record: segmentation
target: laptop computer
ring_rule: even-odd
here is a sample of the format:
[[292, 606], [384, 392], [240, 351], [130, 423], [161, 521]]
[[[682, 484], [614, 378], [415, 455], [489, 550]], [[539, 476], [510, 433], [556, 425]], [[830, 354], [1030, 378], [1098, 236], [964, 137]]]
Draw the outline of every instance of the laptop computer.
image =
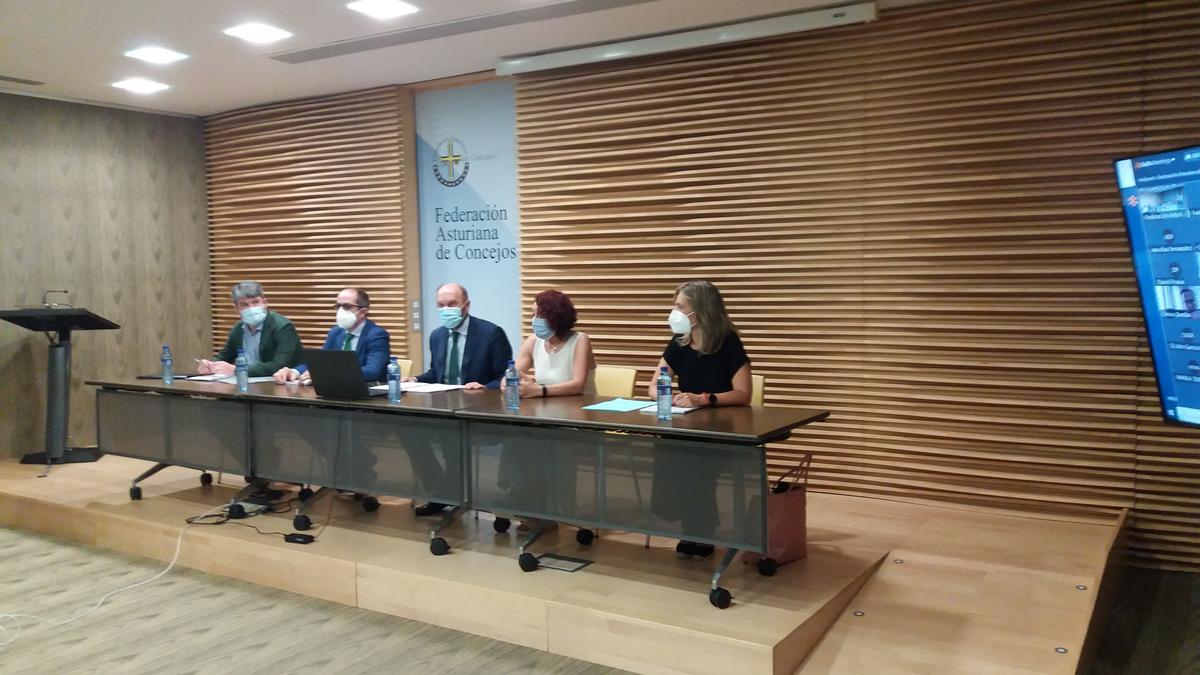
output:
[[318, 396], [322, 398], [357, 400], [378, 396], [386, 396], [387, 391], [371, 391], [365, 379], [355, 351], [303, 349], [300, 356], [311, 373], [314, 388]]

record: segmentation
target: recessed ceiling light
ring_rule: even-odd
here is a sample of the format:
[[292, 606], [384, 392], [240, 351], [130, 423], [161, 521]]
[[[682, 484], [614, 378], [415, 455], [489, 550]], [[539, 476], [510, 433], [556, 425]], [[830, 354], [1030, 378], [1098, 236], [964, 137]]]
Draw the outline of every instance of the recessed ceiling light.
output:
[[223, 31], [225, 34], [258, 44], [264, 44], [274, 42], [291, 36], [292, 34], [281, 29], [265, 24], [252, 22], [232, 27]]
[[351, 10], [379, 19], [389, 19], [414, 13], [420, 10], [416, 7], [400, 0], [357, 0], [346, 5]]
[[135, 93], [146, 94], [157, 92], [169, 88], [168, 85], [143, 78], [128, 78], [121, 81], [112, 83], [113, 87], [121, 88]]
[[180, 60], [188, 58], [187, 55], [165, 48], [154, 46], [147, 46], [125, 52], [125, 56], [156, 64], [168, 64]]

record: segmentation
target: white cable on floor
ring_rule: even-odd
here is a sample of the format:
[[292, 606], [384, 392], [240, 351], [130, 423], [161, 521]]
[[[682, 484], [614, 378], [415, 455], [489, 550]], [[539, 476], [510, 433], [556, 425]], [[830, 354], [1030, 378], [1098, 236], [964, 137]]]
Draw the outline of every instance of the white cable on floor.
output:
[[[95, 612], [110, 598], [120, 593], [154, 582], [168, 573], [177, 563], [181, 552], [184, 535], [193, 523], [189, 521], [181, 531], [178, 537], [173, 557], [167, 567], [149, 579], [134, 583], [110, 592], [99, 599], [95, 605], [80, 612], [68, 619], [60, 620], [25, 614], [0, 614], [0, 653], [16, 642], [23, 627], [19, 619], [32, 619], [36, 623], [48, 623], [54, 626], [63, 626], [74, 622]], [[188, 520], [197, 520], [216, 513], [227, 505], [221, 504], [206, 512]], [[6, 620], [14, 621], [15, 626], [11, 631], [2, 624]]]

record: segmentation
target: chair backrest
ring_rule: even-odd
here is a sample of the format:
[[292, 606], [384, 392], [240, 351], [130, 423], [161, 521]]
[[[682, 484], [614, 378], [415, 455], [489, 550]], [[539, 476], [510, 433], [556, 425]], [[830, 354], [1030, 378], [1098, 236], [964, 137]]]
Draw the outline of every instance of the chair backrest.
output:
[[597, 365], [595, 372], [595, 389], [598, 396], [627, 397], [633, 397], [636, 375], [636, 368], [613, 366]]
[[400, 366], [402, 378], [410, 376], [412, 368], [413, 362], [411, 359], [398, 358], [397, 361]]
[[758, 374], [752, 374], [752, 380], [751, 405], [756, 406], [760, 406], [763, 404], [765, 384], [765, 376]]

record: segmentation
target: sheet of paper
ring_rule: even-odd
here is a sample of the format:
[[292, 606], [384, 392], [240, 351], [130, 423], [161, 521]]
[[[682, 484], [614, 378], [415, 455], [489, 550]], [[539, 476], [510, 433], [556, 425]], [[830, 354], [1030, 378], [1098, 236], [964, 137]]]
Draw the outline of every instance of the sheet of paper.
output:
[[463, 385], [440, 384], [435, 383], [410, 382], [401, 384], [402, 391], [410, 391], [418, 393], [434, 393], [462, 389]]
[[[696, 407], [686, 407], [672, 406], [671, 411], [673, 415], [681, 415], [686, 414], [697, 409]], [[657, 412], [657, 402], [640, 409], [641, 413], [656, 414]]]
[[638, 401], [621, 398], [616, 398], [609, 400], [583, 407], [582, 410], [623, 412], [627, 412], [640, 409], [646, 405], [645, 401]]
[[[434, 393], [464, 388], [462, 385], [439, 384], [435, 383], [410, 382], [401, 382], [401, 388], [402, 392], [426, 393]], [[377, 391], [382, 391], [386, 392], [389, 389], [387, 384], [373, 385], [370, 390]]]

